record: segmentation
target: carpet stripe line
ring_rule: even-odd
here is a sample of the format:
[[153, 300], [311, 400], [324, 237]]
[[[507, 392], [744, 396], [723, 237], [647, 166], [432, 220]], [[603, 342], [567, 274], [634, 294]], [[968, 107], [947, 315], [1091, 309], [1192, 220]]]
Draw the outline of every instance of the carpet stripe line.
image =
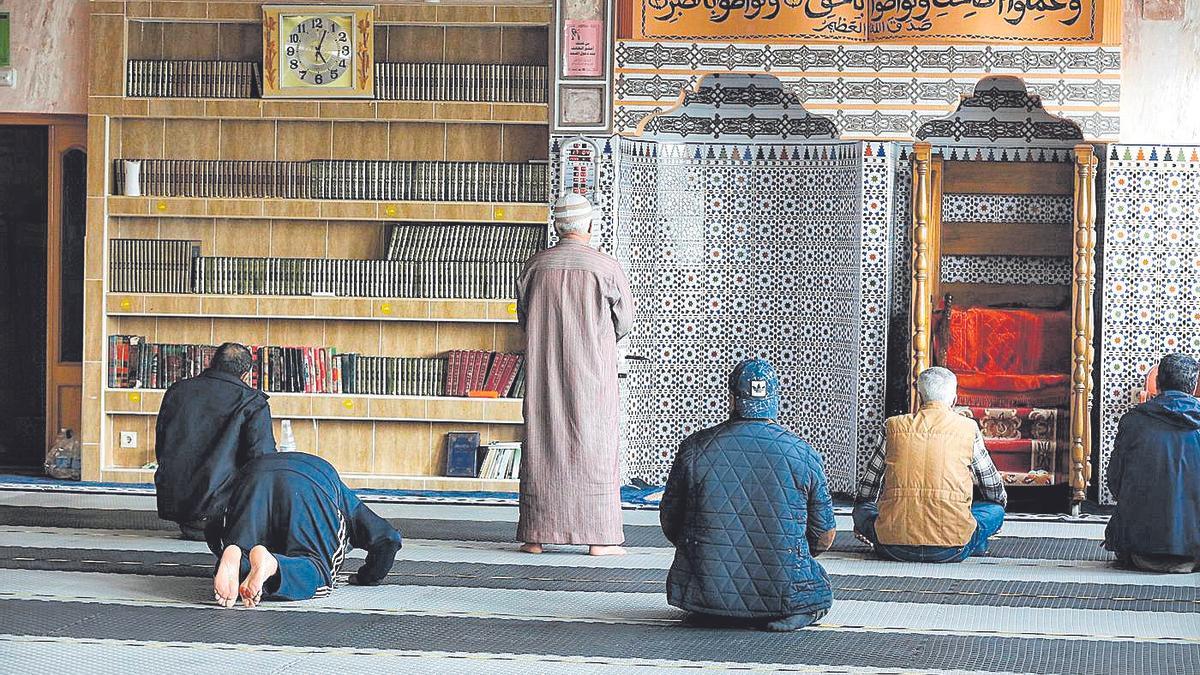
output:
[[[680, 624], [678, 619], [613, 619], [582, 617], [518, 615], [481, 611], [432, 611], [416, 609], [374, 608], [303, 607], [283, 605], [263, 604], [252, 610], [241, 608], [226, 611], [255, 611], [309, 614], [399, 616], [441, 618], [465, 618], [511, 620], [552, 623], [590, 623], [610, 625], [626, 625], [667, 626]], [[942, 635], [968, 637], [998, 637], [1020, 639], [1044, 639], [1114, 643], [1127, 642], [1150, 642], [1166, 644], [1200, 644], [1200, 637], [1105, 635], [1042, 631], [1019, 632], [995, 630], [972, 630], [926, 627], [904, 627], [836, 624], [823, 622], [806, 627], [804, 631], [821, 631], [915, 635]], [[69, 603], [132, 607], [152, 605], [157, 607], [206, 611], [217, 610], [215, 605], [147, 599], [129, 600], [110, 598], [10, 592], [0, 592], [0, 599], [36, 601], [50, 604]]]

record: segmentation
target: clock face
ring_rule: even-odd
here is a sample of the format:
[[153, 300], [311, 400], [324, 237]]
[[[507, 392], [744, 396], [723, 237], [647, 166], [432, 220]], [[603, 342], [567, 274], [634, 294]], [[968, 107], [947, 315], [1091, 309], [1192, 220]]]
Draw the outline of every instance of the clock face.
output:
[[281, 59], [282, 83], [284, 87], [352, 87], [355, 55], [353, 15], [289, 15], [280, 17], [284, 29], [280, 47]]

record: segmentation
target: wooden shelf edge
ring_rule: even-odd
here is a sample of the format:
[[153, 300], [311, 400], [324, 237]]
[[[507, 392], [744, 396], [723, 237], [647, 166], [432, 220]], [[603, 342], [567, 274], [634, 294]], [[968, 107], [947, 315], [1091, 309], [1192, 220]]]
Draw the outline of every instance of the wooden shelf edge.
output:
[[545, 103], [389, 100], [320, 100], [202, 98], [175, 98], [103, 96], [90, 96], [88, 110], [90, 115], [102, 115], [117, 119], [237, 119], [285, 121], [407, 122], [461, 124], [547, 125], [549, 121], [549, 105]]
[[[357, 483], [349, 486], [353, 489], [406, 489], [438, 492], [465, 491], [479, 491], [481, 487], [487, 486], [493, 489], [487, 491], [517, 492], [519, 488], [519, 479], [499, 479], [421, 475], [380, 474], [364, 472], [339, 472], [340, 477], [349, 483]], [[101, 467], [101, 480], [118, 479], [114, 482], [150, 482], [156, 470], [136, 467], [109, 466]], [[411, 487], [400, 487], [395, 484], [410, 483]]]
[[[363, 422], [416, 423], [459, 424], [480, 424], [515, 425], [519, 426], [524, 424], [524, 420], [502, 419], [470, 419], [459, 417], [390, 417], [368, 416], [352, 416], [273, 413], [272, 418], [294, 420], [338, 421]], [[109, 416], [156, 416], [158, 411], [129, 411], [105, 410], [105, 414]], [[278, 394], [269, 394], [273, 398]]]
[[[280, 392], [266, 392], [271, 398], [292, 397], [337, 398], [355, 398], [397, 400], [412, 400], [442, 402], [446, 401], [469, 402], [480, 402], [493, 405], [502, 402], [521, 402], [523, 398], [483, 398], [452, 396], [425, 396], [403, 395], [336, 393]], [[102, 388], [103, 393], [165, 393], [166, 389], [132, 388], [112, 388], [106, 386]], [[343, 419], [341, 416], [335, 419]]]
[[358, 221], [429, 221], [544, 225], [550, 220], [548, 204], [529, 202], [449, 202], [333, 200], [265, 198], [178, 197], [107, 195], [108, 217], [146, 217]]
[[105, 314], [110, 317], [198, 318], [332, 320], [371, 321], [394, 321], [516, 324], [515, 299], [473, 299], [258, 295], [110, 292], [105, 293]]

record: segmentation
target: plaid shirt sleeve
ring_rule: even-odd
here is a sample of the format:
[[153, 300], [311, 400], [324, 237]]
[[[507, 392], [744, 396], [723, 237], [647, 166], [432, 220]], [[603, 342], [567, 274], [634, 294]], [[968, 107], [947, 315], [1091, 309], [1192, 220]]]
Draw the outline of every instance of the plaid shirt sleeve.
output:
[[877, 449], [870, 459], [859, 483], [855, 499], [855, 503], [875, 502], [881, 490], [884, 476], [886, 449], [886, 435], [880, 434]]
[[973, 450], [971, 468], [975, 481], [980, 488], [983, 498], [1006, 507], [1007, 497], [1004, 484], [986, 448], [981, 431], [977, 430]]

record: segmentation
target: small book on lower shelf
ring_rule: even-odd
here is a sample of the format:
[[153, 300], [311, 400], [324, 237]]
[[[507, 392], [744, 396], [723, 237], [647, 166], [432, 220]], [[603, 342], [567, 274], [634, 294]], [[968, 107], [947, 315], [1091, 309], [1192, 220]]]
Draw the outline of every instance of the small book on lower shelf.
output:
[[482, 460], [479, 467], [478, 478], [489, 480], [519, 480], [522, 444], [518, 442], [492, 442], [482, 449]]

